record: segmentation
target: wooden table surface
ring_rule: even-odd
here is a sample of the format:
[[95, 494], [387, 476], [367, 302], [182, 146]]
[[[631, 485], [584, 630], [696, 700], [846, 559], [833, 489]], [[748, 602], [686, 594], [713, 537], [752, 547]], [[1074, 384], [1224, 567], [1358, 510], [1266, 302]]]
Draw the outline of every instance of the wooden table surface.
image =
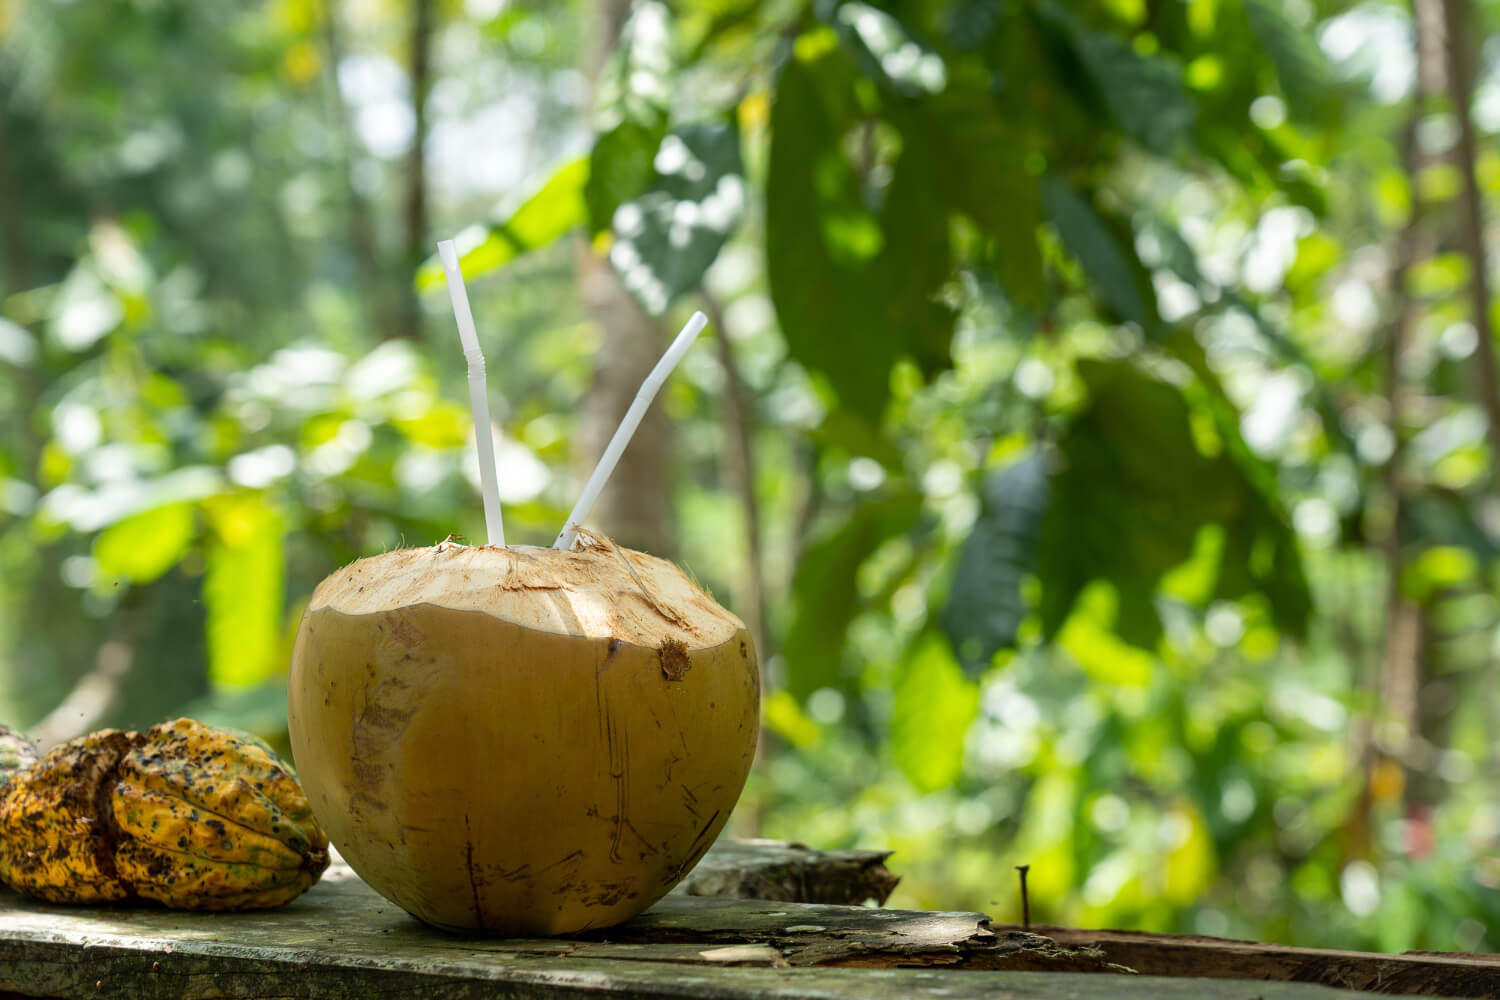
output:
[[[313, 889], [285, 908], [236, 914], [192, 914], [151, 907], [86, 908], [43, 905], [0, 890], [0, 995], [33, 997], [332, 998], [375, 997], [458, 998], [746, 998], [988, 998], [1038, 1000], [1092, 997], [1163, 1000], [1179, 997], [1291, 1000], [1367, 995], [1306, 983], [1144, 977], [1112, 965], [1098, 948], [1060, 946], [1050, 939], [994, 927], [981, 913], [893, 911], [865, 906], [726, 898], [677, 892], [626, 925], [567, 939], [473, 939], [450, 936], [424, 926], [368, 888], [347, 866], [337, 862]], [[686, 889], [735, 894], [746, 890], [744, 848], [726, 844]], [[881, 885], [883, 866], [870, 863], [871, 854], [842, 856], [822, 856], [798, 876], [785, 863], [773, 867], [781, 879], [816, 879], [831, 871], [864, 871], [864, 885]]]

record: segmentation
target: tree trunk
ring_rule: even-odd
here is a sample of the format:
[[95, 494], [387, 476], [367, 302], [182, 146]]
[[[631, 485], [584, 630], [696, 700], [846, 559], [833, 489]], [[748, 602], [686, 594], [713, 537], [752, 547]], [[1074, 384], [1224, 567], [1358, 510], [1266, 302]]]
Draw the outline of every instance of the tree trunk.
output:
[[1482, 404], [1491, 422], [1492, 464], [1500, 458], [1500, 402], [1495, 383], [1496, 375], [1478, 191], [1474, 178], [1474, 136], [1468, 107], [1472, 96], [1472, 72], [1463, 30], [1467, 14], [1463, 0], [1412, 0], [1417, 52], [1417, 91], [1403, 149], [1404, 167], [1413, 196], [1412, 211], [1397, 248], [1398, 307], [1387, 358], [1392, 428], [1397, 446], [1387, 467], [1386, 480], [1393, 507], [1391, 531], [1386, 544], [1388, 619], [1380, 703], [1386, 722], [1385, 749], [1401, 763], [1404, 773], [1403, 800], [1407, 810], [1408, 850], [1416, 855], [1428, 849], [1410, 838], [1414, 829], [1422, 842], [1430, 841], [1430, 812], [1444, 790], [1434, 773], [1449, 737], [1448, 713], [1441, 704], [1445, 691], [1451, 691], [1455, 678], [1442, 676], [1442, 636], [1434, 634], [1431, 621], [1433, 594], [1421, 608], [1400, 592], [1401, 577], [1406, 566], [1404, 521], [1410, 490], [1401, 473], [1405, 433], [1412, 421], [1406, 404], [1417, 387], [1403, 384], [1401, 371], [1405, 347], [1415, 330], [1421, 306], [1404, 286], [1409, 268], [1437, 250], [1417, 181], [1423, 163], [1414, 132], [1423, 117], [1450, 100], [1461, 124], [1453, 155], [1464, 178], [1464, 196], [1460, 206], [1459, 239], [1471, 263], [1470, 291], [1479, 343], [1477, 383]]
[[395, 312], [389, 307], [387, 274], [382, 262], [374, 226], [374, 212], [369, 200], [359, 189], [354, 177], [358, 146], [349, 109], [338, 80], [338, 70], [346, 52], [339, 0], [325, 0], [322, 11], [321, 38], [327, 68], [329, 115], [342, 162], [339, 169], [344, 188], [350, 245], [362, 311], [367, 331], [378, 331], [382, 339], [400, 335], [395, 323]]
[[1476, 36], [1472, 5], [1466, 0], [1440, 0], [1442, 9], [1447, 93], [1459, 130], [1451, 155], [1462, 181], [1459, 200], [1458, 242], [1470, 265], [1469, 293], [1471, 319], [1478, 336], [1474, 365], [1477, 396], [1488, 420], [1491, 484], [1500, 485], [1500, 375], [1497, 371], [1488, 279], [1488, 258], [1484, 235], [1482, 196], [1476, 176], [1476, 140], [1472, 112], [1475, 71]]
[[403, 211], [404, 231], [402, 266], [393, 287], [397, 298], [398, 336], [419, 337], [422, 330], [422, 315], [413, 280], [416, 269], [429, 254], [425, 148], [428, 131], [427, 99], [431, 86], [431, 53], [434, 18], [433, 0], [413, 0], [410, 33], [411, 98], [414, 116], [414, 129], [406, 176]]
[[[581, 482], [603, 451], [638, 390], [665, 348], [662, 330], [626, 290], [607, 260], [581, 237], [577, 248], [578, 276], [582, 297], [603, 334], [588, 395], [581, 404], [575, 437], [574, 456]], [[671, 439], [663, 405], [659, 400], [648, 412], [594, 508], [587, 526], [625, 545], [669, 557], [676, 551], [669, 518]], [[629, 0], [602, 0], [594, 6], [593, 40], [585, 58], [585, 71], [592, 94], [602, 67], [619, 36], [630, 9]]]
[[1419, 744], [1408, 758], [1425, 766], [1413, 767], [1406, 794], [1407, 805], [1429, 811], [1445, 799], [1450, 784], [1441, 767], [1444, 748], [1449, 746], [1462, 689], [1482, 678], [1484, 662], [1488, 657], [1488, 636], [1492, 634], [1497, 622], [1490, 618], [1478, 624], [1452, 624], [1453, 615], [1443, 611], [1477, 594], [1472, 587], [1451, 587], [1428, 596], [1422, 608], [1422, 676], [1417, 708]]
[[[1408, 751], [1420, 733], [1419, 700], [1422, 670], [1422, 618], [1420, 608], [1402, 594], [1401, 583], [1406, 564], [1406, 529], [1409, 486], [1403, 471], [1411, 391], [1403, 372], [1405, 356], [1419, 319], [1420, 305], [1409, 289], [1410, 269], [1433, 252], [1432, 237], [1426, 223], [1426, 208], [1416, 180], [1423, 160], [1416, 133], [1434, 94], [1442, 91], [1441, 23], [1433, 24], [1433, 0], [1414, 0], [1413, 9], [1416, 26], [1417, 88], [1400, 141], [1402, 161], [1412, 198], [1410, 213], [1397, 238], [1390, 281], [1394, 302], [1385, 344], [1385, 378], [1389, 426], [1394, 446], [1382, 474], [1389, 519], [1383, 550], [1387, 577], [1385, 592], [1385, 632], [1381, 655], [1375, 732], [1364, 735], [1358, 759], [1371, 785], [1379, 763], [1374, 746], [1408, 766]], [[1368, 786], [1359, 808], [1367, 814], [1372, 801]], [[1369, 830], [1369, 816], [1361, 817], [1363, 827]]]
[[[1469, 292], [1471, 320], [1477, 335], [1473, 369], [1477, 399], [1486, 416], [1491, 491], [1500, 489], [1500, 372], [1497, 368], [1489, 282], [1489, 261], [1485, 239], [1483, 202], [1476, 171], [1477, 150], [1472, 111], [1477, 55], [1474, 10], [1469, 0], [1442, 0], [1448, 72], [1447, 77], [1448, 95], [1459, 130], [1452, 155], [1462, 183], [1459, 201], [1459, 245], [1470, 264]], [[1496, 736], [1496, 707], [1494, 698], [1487, 698], [1490, 741], [1485, 755], [1488, 773], [1500, 766], [1500, 736]], [[1482, 671], [1491, 678], [1500, 666], [1500, 660], [1491, 653]]]

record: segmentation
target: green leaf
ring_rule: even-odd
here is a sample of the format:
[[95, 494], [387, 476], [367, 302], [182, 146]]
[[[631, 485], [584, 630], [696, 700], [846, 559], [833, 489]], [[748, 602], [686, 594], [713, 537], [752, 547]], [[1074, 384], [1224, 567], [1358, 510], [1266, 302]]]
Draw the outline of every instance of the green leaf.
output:
[[702, 64], [721, 54], [739, 57], [759, 39], [771, 14], [759, 0], [705, 0], [678, 11], [686, 48], [682, 61], [687, 64]]
[[1096, 683], [1123, 687], [1144, 688], [1149, 684], [1153, 671], [1154, 661], [1151, 655], [1122, 641], [1114, 628], [1118, 614], [1119, 594], [1106, 581], [1093, 581], [1079, 594], [1072, 611], [1057, 636], [1057, 643], [1077, 665]]
[[1461, 494], [1431, 492], [1412, 497], [1409, 506], [1412, 537], [1421, 538], [1430, 542], [1466, 548], [1487, 562], [1493, 562], [1500, 553], [1500, 547], [1478, 520], [1475, 510]]
[[803, 749], [817, 746], [823, 738], [823, 732], [818, 723], [808, 716], [799, 702], [787, 690], [774, 690], [763, 700], [762, 715], [766, 728], [792, 747]]
[[980, 50], [991, 37], [1002, 19], [1006, 5], [1004, 0], [959, 0], [948, 12], [944, 33], [947, 42], [960, 52], [974, 52]]
[[1042, 221], [1041, 193], [1036, 178], [1027, 171], [1023, 161], [1028, 139], [1015, 120], [988, 94], [957, 86], [923, 103], [919, 114], [912, 115], [905, 131], [920, 137], [940, 171], [935, 192], [954, 210], [970, 217], [992, 241], [1001, 283], [1009, 300], [1017, 306], [1039, 311], [1046, 304], [1042, 255], [1036, 234]]
[[1153, 601], [1164, 575], [1194, 557], [1201, 528], [1216, 525], [1224, 541], [1218, 557], [1212, 597], [1239, 598], [1254, 593], [1265, 595], [1278, 628], [1297, 635], [1304, 631], [1312, 608], [1296, 538], [1276, 498], [1275, 470], [1243, 445], [1234, 408], [1213, 403], [1218, 384], [1200, 380], [1187, 387], [1210, 418], [1220, 446], [1211, 456], [1200, 448], [1193, 427], [1194, 412], [1183, 390], [1122, 362], [1083, 361], [1078, 373], [1089, 389], [1090, 401], [1058, 441], [1062, 469], [1052, 480], [1052, 498], [1038, 547], [1038, 574], [1044, 585], [1039, 611], [1045, 635], [1057, 635], [1088, 585], [1101, 580], [1112, 587], [1112, 626], [1121, 639], [1138, 646], [1153, 647], [1161, 629]]
[[934, 375], [952, 366], [950, 344], [957, 312], [936, 297], [952, 272], [948, 211], [944, 194], [944, 173], [932, 149], [924, 144], [908, 144], [895, 164], [880, 217], [885, 244], [874, 266], [878, 276], [879, 300], [886, 329], [900, 333], [904, 353], [915, 361], [924, 375]]
[[657, 127], [632, 121], [624, 121], [597, 138], [589, 156], [589, 174], [585, 189], [585, 198], [588, 208], [590, 230], [596, 235], [609, 229], [619, 206], [641, 194], [651, 181], [653, 174], [653, 161], [665, 132], [664, 125]]
[[[1191, 95], [1183, 85], [1181, 67], [1164, 56], [1142, 56], [1126, 39], [1088, 29], [1062, 4], [1044, 2], [1037, 5], [1035, 11], [1065, 54], [1054, 71], [1064, 85], [1083, 89], [1083, 102], [1101, 107], [1122, 133], [1150, 151], [1164, 156], [1176, 153], [1191, 139], [1197, 109]], [[1085, 72], [1078, 75], [1075, 66]]]
[[103, 578], [123, 578], [138, 584], [148, 583], [157, 579], [177, 564], [191, 546], [195, 533], [193, 505], [186, 503], [174, 503], [155, 508], [124, 519], [101, 532], [94, 544], [93, 555]]
[[856, 509], [837, 531], [808, 547], [799, 561], [793, 584], [793, 617], [784, 640], [788, 689], [800, 699], [821, 688], [844, 686], [843, 663], [847, 629], [863, 605], [855, 582], [860, 565], [885, 541], [912, 528], [922, 505], [919, 498], [909, 494], [898, 494], [867, 502]]
[[898, 473], [903, 469], [905, 460], [903, 453], [889, 438], [870, 425], [846, 410], [836, 409], [827, 412], [820, 425], [808, 433], [813, 442], [840, 449], [851, 455], [873, 458], [890, 471]]
[[1164, 897], [1175, 905], [1185, 907], [1193, 904], [1209, 890], [1219, 872], [1213, 837], [1197, 804], [1184, 796], [1175, 802], [1164, 820], [1185, 832], [1176, 844], [1168, 848], [1162, 863]]
[[1080, 40], [1080, 56], [1093, 75], [1109, 114], [1121, 131], [1151, 152], [1168, 156], [1180, 150], [1190, 139], [1196, 112], [1191, 96], [1182, 84], [1180, 67], [1164, 58], [1140, 56], [1127, 42], [1108, 35], [1086, 33]]
[[[580, 157], [562, 165], [541, 188], [503, 220], [492, 225], [481, 243], [461, 255], [461, 265], [466, 278], [471, 279], [497, 271], [525, 252], [547, 245], [589, 220], [589, 214], [584, 192], [589, 176], [589, 157]], [[444, 287], [445, 279], [441, 265], [435, 257], [424, 262], [417, 274], [418, 289], [428, 291]]]
[[510, 6], [505, 8], [489, 19], [481, 23], [481, 32], [487, 40], [495, 42], [504, 42], [510, 38], [518, 26], [537, 16], [532, 12], [518, 7]]
[[979, 688], [963, 674], [942, 638], [934, 633], [924, 633], [897, 667], [892, 690], [890, 745], [894, 761], [918, 792], [926, 794], [953, 786], [962, 774], [967, 733], [978, 712]]
[[1253, 594], [1263, 594], [1269, 602], [1273, 621], [1278, 628], [1292, 635], [1305, 636], [1312, 611], [1312, 599], [1295, 534], [1277, 497], [1254, 489], [1245, 492], [1238, 516], [1225, 526], [1226, 534], [1215, 591], [1216, 599], [1237, 599]]
[[[783, 67], [772, 111], [772, 136], [766, 198], [766, 254], [771, 295], [793, 359], [826, 377], [842, 408], [871, 428], [880, 426], [889, 395], [891, 367], [908, 357], [928, 376], [952, 366], [949, 348], [956, 316], [941, 294], [953, 271], [949, 226], [957, 171], [968, 170], [968, 205], [984, 204], [988, 218], [1002, 218], [989, 199], [992, 191], [973, 182], [989, 165], [962, 168], [962, 123], [953, 113], [946, 129], [927, 131], [923, 103], [892, 108], [889, 124], [904, 133], [901, 149], [877, 212], [867, 205], [863, 182], [849, 160], [840, 137], [862, 119], [855, 100], [856, 82], [849, 56], [834, 46], [797, 45], [808, 56], [790, 59]], [[928, 140], [941, 134], [947, 144], [939, 147]]]
[[792, 358], [827, 377], [842, 405], [871, 425], [879, 426], [889, 395], [889, 372], [902, 353], [901, 333], [888, 327], [867, 266], [873, 255], [868, 238], [872, 233], [878, 246], [881, 229], [861, 200], [860, 183], [840, 146], [839, 137], [848, 124], [848, 107], [826, 101], [818, 82], [831, 80], [836, 102], [849, 75], [846, 57], [836, 50], [822, 52], [812, 66], [795, 57], [783, 66], [771, 114], [772, 135], [766, 190], [766, 264], [771, 296]]
[[654, 160], [655, 173], [645, 193], [621, 206], [613, 215], [614, 240], [609, 257], [623, 283], [652, 314], [661, 314], [676, 296], [695, 288], [743, 216], [747, 195], [740, 154], [739, 132], [731, 120], [686, 125], [666, 135]]
[[258, 494], [241, 494], [214, 500], [205, 506], [215, 535], [208, 548], [203, 588], [210, 678], [215, 685], [233, 688], [253, 686], [286, 669], [287, 663], [278, 662], [284, 596], [283, 525], [280, 515]]
[[1288, 114], [1295, 120], [1305, 121], [1318, 118], [1328, 111], [1335, 91], [1333, 75], [1322, 51], [1310, 33], [1292, 23], [1277, 3], [1270, 0], [1245, 0], [1244, 8], [1252, 31], [1270, 60], [1285, 98]]
[[940, 620], [967, 675], [974, 676], [981, 672], [998, 650], [1013, 645], [1027, 610], [1021, 591], [1023, 578], [1034, 571], [1035, 553], [1048, 501], [1048, 487], [1044, 456], [1034, 449], [1016, 461], [989, 474], [984, 481], [980, 515], [960, 551], [955, 574]]
[[596, 235], [608, 229], [619, 206], [643, 193], [653, 178], [653, 161], [667, 128], [674, 74], [671, 12], [661, 3], [651, 0], [636, 5], [621, 29], [620, 36], [601, 74], [596, 90], [596, 102], [601, 131], [590, 154], [590, 171], [585, 193], [591, 231]]
[[1155, 333], [1159, 325], [1152, 286], [1130, 243], [1108, 224], [1092, 205], [1057, 178], [1049, 175], [1042, 182], [1043, 202], [1047, 216], [1067, 249], [1078, 261], [1103, 302], [1123, 319], [1136, 323], [1149, 333]]
[[[1189, 364], [1197, 380], [1187, 389], [1213, 418], [1214, 432], [1223, 444], [1223, 463], [1234, 470], [1243, 489], [1233, 518], [1220, 524], [1225, 540], [1219, 561], [1213, 597], [1227, 600], [1261, 592], [1268, 599], [1274, 624], [1292, 635], [1305, 635], [1312, 609], [1312, 599], [1296, 536], [1282, 501], [1276, 466], [1251, 450], [1240, 432], [1240, 415], [1196, 339], [1187, 331], [1178, 331], [1165, 341], [1175, 357]], [[1337, 415], [1332, 401], [1323, 395], [1318, 406], [1328, 420]], [[1335, 423], [1334, 439], [1348, 432]]]
[[1052, 501], [1044, 522], [1038, 550], [1038, 574], [1044, 585], [1039, 610], [1045, 635], [1052, 636], [1062, 627], [1083, 589], [1095, 579], [1111, 582], [1118, 596], [1114, 625], [1123, 639], [1139, 646], [1153, 646], [1162, 626], [1152, 603], [1160, 576], [1192, 555], [1199, 524], [1220, 520], [1233, 508], [1235, 490], [1221, 465], [1199, 453], [1190, 426], [1189, 411], [1178, 389], [1125, 363], [1079, 362], [1078, 373], [1089, 389], [1090, 402], [1058, 441], [1062, 468], [1052, 481]]
[[[177, 468], [149, 479], [132, 482], [128, 488], [103, 488], [94, 492], [90, 503], [83, 505], [70, 518], [71, 527], [79, 532], [92, 533], [144, 512], [179, 503], [192, 503], [212, 496], [224, 489], [223, 473], [220, 468], [203, 465], [190, 465]], [[44, 452], [43, 461], [69, 460], [53, 441]]]

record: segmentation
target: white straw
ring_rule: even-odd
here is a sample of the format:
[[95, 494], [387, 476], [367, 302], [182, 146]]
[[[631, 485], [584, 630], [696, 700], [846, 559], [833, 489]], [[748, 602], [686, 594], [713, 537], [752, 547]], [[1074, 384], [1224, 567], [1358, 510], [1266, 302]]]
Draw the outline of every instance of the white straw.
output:
[[593, 470], [554, 545], [557, 549], [570, 549], [575, 541], [578, 529], [587, 517], [604, 486], [658, 391], [672, 371], [682, 359], [708, 321], [703, 312], [695, 312], [691, 317], [645, 380], [600, 459]]
[[448, 239], [437, 244], [467, 364], [468, 380], [480, 473], [483, 502], [489, 544], [506, 546], [498, 496], [497, 476], [486, 385], [485, 362], [478, 342], [476, 329], [465, 287], [454, 242]]

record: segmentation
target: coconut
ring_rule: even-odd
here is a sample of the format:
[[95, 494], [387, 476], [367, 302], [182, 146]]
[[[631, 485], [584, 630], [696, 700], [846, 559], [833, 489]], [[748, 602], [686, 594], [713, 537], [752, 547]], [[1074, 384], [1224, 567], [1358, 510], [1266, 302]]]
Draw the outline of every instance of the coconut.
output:
[[298, 630], [291, 670], [287, 715], [295, 764], [315, 813], [343, 857], [368, 884], [412, 915], [440, 928], [469, 933], [551, 935], [610, 925], [632, 917], [668, 892], [696, 863], [722, 830], [743, 787], [757, 745], [759, 682], [756, 654], [745, 625], [670, 562], [589, 536], [574, 550], [446, 544], [401, 550], [355, 562], [325, 579], [316, 590]]

